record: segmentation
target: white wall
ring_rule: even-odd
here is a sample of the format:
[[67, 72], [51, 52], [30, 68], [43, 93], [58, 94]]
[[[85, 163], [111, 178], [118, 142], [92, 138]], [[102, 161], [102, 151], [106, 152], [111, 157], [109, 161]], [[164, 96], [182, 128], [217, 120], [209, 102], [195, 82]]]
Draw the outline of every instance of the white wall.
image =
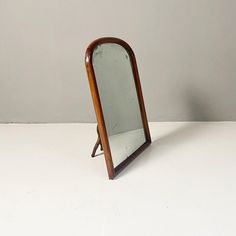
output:
[[0, 122], [60, 122], [95, 121], [94, 113], [84, 65], [84, 53], [88, 44], [93, 40], [102, 36], [112, 36], [119, 37], [127, 41], [135, 51], [138, 63], [149, 120], [155, 121], [188, 120], [236, 120], [236, 30], [235, 26], [236, 18], [236, 2], [232, 0], [149, 0], [142, 1], [126, 0], [115, 1], [109, 0], [92, 1], [68, 0], [64, 1], [48, 0], [0, 0]]

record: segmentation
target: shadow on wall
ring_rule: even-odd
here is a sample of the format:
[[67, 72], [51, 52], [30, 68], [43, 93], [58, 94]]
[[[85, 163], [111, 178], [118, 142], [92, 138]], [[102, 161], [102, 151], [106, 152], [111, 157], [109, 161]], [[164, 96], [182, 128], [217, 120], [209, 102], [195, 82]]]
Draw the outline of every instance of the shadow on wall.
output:
[[210, 108], [209, 103], [207, 100], [207, 96], [202, 92], [204, 91], [198, 91], [195, 89], [189, 89], [185, 90], [183, 94], [184, 94], [186, 103], [186, 109], [188, 113], [188, 120], [193, 121], [213, 121], [215, 120], [211, 107]]
[[[136, 170], [145, 166], [149, 165], [149, 163], [152, 165], [159, 161], [159, 159], [163, 157], [167, 157], [165, 154], [174, 149], [180, 145], [183, 145], [191, 140], [192, 140], [203, 132], [206, 132], [206, 128], [207, 128], [206, 124], [200, 122], [198, 123], [184, 123], [176, 128], [167, 133], [162, 136], [156, 135], [150, 130], [152, 135], [152, 142], [151, 146], [142, 153], [140, 157], [138, 157], [135, 161], [130, 164], [130, 166], [120, 174], [118, 178], [124, 176], [128, 172]], [[189, 114], [189, 120], [194, 121], [210, 121], [214, 120], [213, 114], [209, 111], [211, 111], [206, 102], [202, 92], [197, 93], [196, 90], [188, 90], [187, 92], [185, 91], [186, 98], [186, 102]], [[143, 154], [146, 157], [142, 157]]]

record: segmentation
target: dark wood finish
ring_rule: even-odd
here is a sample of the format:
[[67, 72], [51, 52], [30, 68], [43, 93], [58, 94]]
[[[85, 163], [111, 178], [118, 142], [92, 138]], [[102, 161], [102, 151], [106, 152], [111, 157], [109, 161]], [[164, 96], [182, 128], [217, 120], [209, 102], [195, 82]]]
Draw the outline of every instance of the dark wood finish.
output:
[[97, 133], [98, 137], [93, 149], [91, 156], [91, 157], [95, 157], [96, 156], [96, 152], [100, 144], [100, 150], [102, 151], [103, 150], [101, 142], [101, 140], [98, 127], [97, 125]]
[[115, 175], [117, 175], [131, 162], [141, 153], [150, 145], [150, 142], [146, 142], [142, 145], [133, 153], [117, 166], [115, 168]]
[[[101, 141], [104, 151], [105, 159], [107, 167], [108, 173], [109, 178], [112, 179], [122, 170], [134, 159], [151, 143], [151, 138], [145, 109], [143, 96], [142, 92], [141, 87], [137, 65], [134, 53], [130, 46], [124, 41], [120, 39], [111, 37], [104, 37], [94, 41], [88, 46], [85, 57], [85, 62], [92, 96], [96, 115], [98, 123], [98, 128], [100, 133]], [[95, 50], [97, 46], [106, 43], [112, 43], [121, 45], [127, 52], [130, 58], [132, 70], [136, 88], [141, 114], [144, 130], [145, 134], [146, 142], [116, 167], [114, 168], [112, 157], [109, 144], [107, 132], [104, 119], [100, 98], [98, 89], [95, 75], [92, 62], [93, 55], [93, 51]]]

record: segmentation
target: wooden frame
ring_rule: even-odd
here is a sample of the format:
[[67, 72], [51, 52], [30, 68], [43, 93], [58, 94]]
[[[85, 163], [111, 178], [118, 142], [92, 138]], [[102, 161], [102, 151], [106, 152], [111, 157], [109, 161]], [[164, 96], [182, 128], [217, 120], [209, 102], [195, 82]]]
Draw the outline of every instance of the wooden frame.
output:
[[[88, 47], [86, 51], [85, 60], [86, 68], [87, 72], [92, 96], [96, 115], [97, 119], [100, 136], [103, 149], [109, 178], [112, 179], [122, 170], [134, 159], [151, 143], [151, 139], [148, 124], [144, 103], [138, 71], [137, 65], [134, 53], [130, 46], [124, 41], [120, 39], [111, 37], [103, 37], [105, 38], [100, 38], [92, 42]], [[112, 43], [121, 45], [127, 52], [130, 58], [132, 70], [136, 88], [141, 115], [142, 119], [146, 142], [141, 146], [133, 153], [122, 162], [118, 166], [114, 167], [107, 133], [105, 123], [103, 112], [102, 108], [98, 89], [95, 75], [92, 62], [93, 55], [93, 51], [95, 50], [97, 46], [106, 43]]]

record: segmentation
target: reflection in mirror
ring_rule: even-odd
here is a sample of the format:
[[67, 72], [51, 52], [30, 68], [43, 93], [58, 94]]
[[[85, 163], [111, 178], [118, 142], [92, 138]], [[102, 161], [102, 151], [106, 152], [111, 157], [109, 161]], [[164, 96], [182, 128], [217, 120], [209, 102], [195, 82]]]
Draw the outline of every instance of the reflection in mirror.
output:
[[140, 109], [137, 93], [130, 57], [126, 50], [121, 45], [113, 43], [99, 44], [94, 50], [92, 58], [93, 66], [101, 103], [107, 133], [114, 166], [118, 165], [145, 143], [146, 140], [144, 130]]

